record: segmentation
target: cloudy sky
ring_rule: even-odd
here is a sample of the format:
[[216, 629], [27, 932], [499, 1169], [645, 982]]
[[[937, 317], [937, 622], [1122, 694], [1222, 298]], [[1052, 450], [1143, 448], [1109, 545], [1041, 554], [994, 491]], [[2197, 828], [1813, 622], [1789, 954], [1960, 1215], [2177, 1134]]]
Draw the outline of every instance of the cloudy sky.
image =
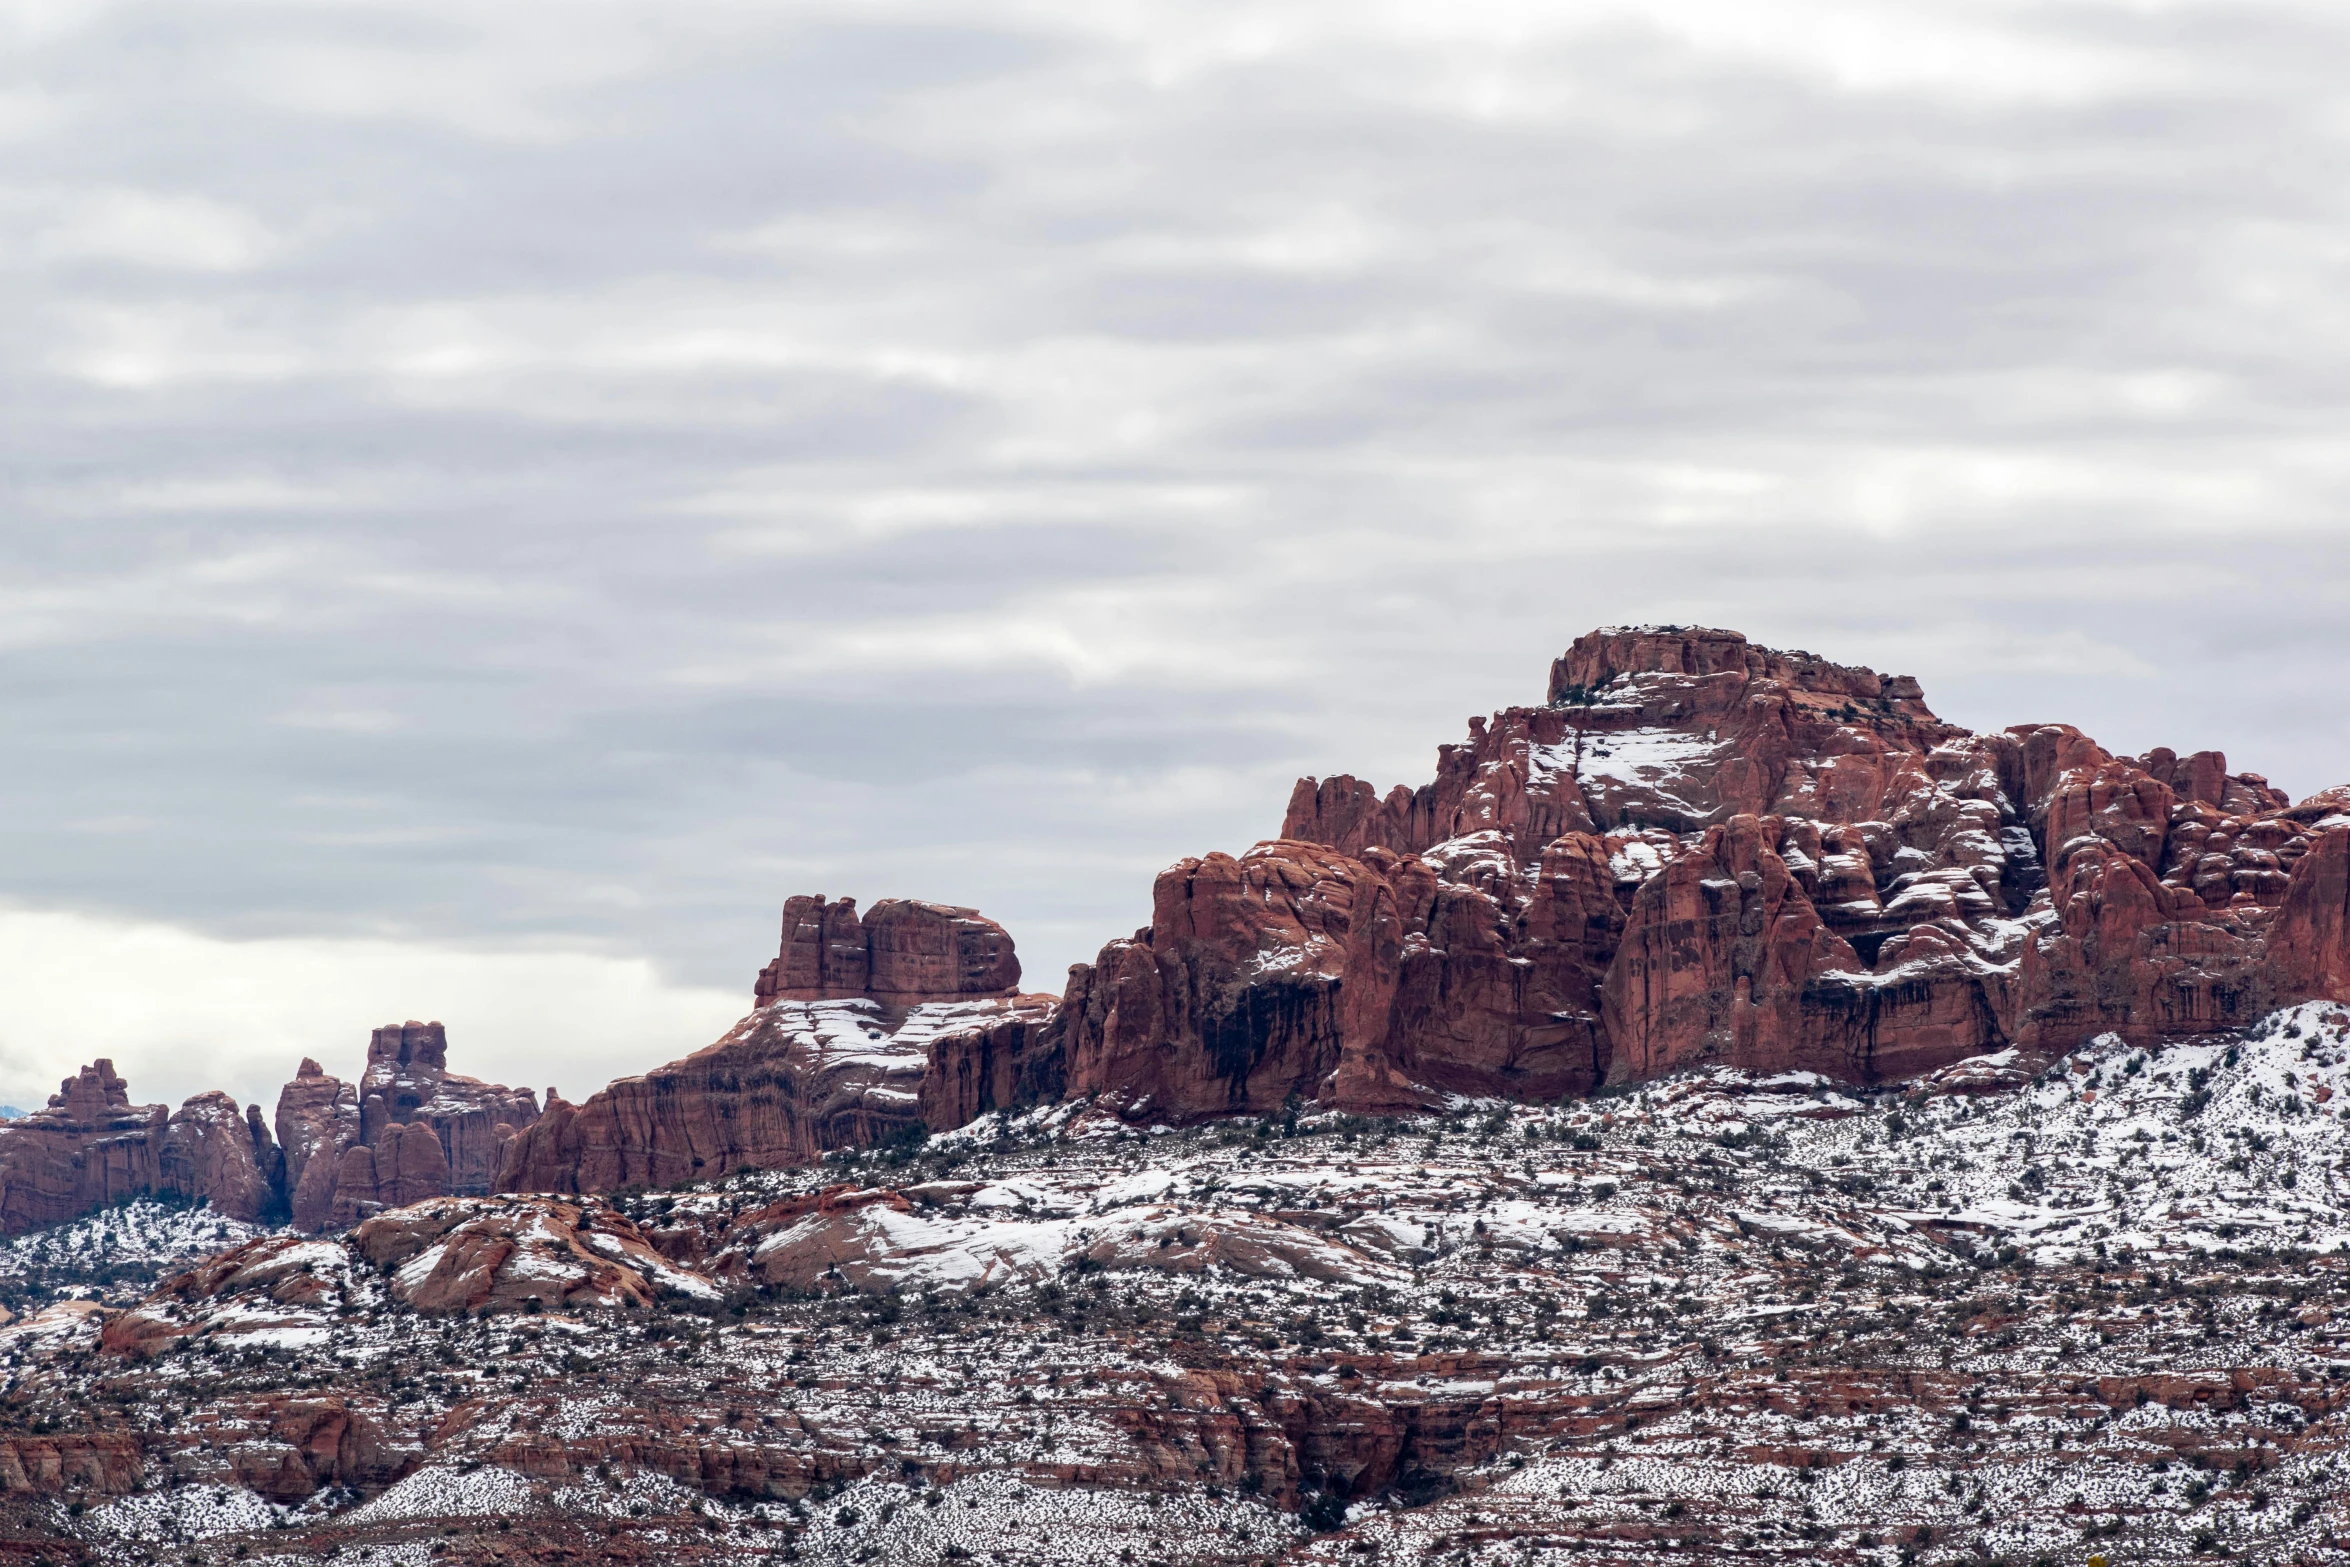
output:
[[791, 892], [974, 903], [1011, 926], [1037, 988], [1146, 916], [1151, 875], [1170, 859], [1267, 836], [1301, 772], [1420, 782], [1468, 713], [1539, 698], [1549, 657], [1596, 623], [1698, 621], [1920, 677], [1944, 716], [1981, 727], [2063, 717], [2118, 748], [2218, 746], [2298, 795], [2350, 777], [2342, 672], [2350, 667], [2350, 23], [2339, 4], [1688, 0], [1620, 4], [1138, 3], [153, 4], [0, 0], [0, 1091], [32, 1104], [81, 1059], [110, 1053], [145, 1099], [219, 1086], [268, 1101], [302, 1052], [348, 1074], [378, 1021], [444, 1018], [461, 1069], [573, 1093], [704, 1044], [740, 1011]]

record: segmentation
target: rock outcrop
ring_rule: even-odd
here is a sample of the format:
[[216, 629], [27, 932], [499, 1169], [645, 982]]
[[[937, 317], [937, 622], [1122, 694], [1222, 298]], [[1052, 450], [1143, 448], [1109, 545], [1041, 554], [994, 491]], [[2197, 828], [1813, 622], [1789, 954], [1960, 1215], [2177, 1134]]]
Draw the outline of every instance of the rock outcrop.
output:
[[210, 1091], [189, 1098], [168, 1120], [157, 1156], [156, 1189], [167, 1194], [208, 1201], [213, 1208], [230, 1217], [249, 1222], [282, 1213], [282, 1158], [256, 1104], [241, 1111], [235, 1099], [223, 1091]]
[[198, 1095], [176, 1114], [133, 1104], [106, 1062], [87, 1069], [42, 1111], [0, 1128], [0, 1228], [21, 1231], [145, 1190], [204, 1197], [239, 1218], [288, 1209], [300, 1229], [340, 1227], [448, 1194], [610, 1191], [811, 1162], [829, 1149], [960, 1127], [992, 1111], [1083, 1096], [1135, 1120], [1181, 1121], [1311, 1102], [1366, 1113], [1398, 1113], [1460, 1097], [1552, 1101], [1706, 1065], [1808, 1071], [1859, 1084], [1922, 1079], [1986, 1057], [2017, 1078], [2109, 1031], [2140, 1047], [2237, 1028], [2282, 1003], [2350, 999], [2350, 786], [2296, 803], [2214, 751], [2116, 756], [2070, 725], [2029, 724], [1982, 735], [1937, 719], [1916, 682], [1703, 628], [1650, 627], [1590, 632], [1552, 665], [1545, 702], [1471, 720], [1466, 742], [1440, 747], [1432, 782], [1384, 791], [1346, 775], [1297, 783], [1277, 840], [1179, 862], [1156, 880], [1151, 924], [1071, 969], [1064, 997], [1023, 995], [1012, 937], [974, 910], [939, 903], [791, 897], [749, 1015], [709, 1048], [573, 1104], [449, 1073], [440, 1023], [378, 1028], [356, 1085], [304, 1060], [269, 1127], [222, 1095]]
[[0, 1124], [0, 1233], [14, 1234], [68, 1220], [130, 1197], [160, 1194], [207, 1202], [227, 1216], [246, 1221], [260, 1220], [277, 1210], [279, 1159], [256, 1107], [241, 1113], [232, 1097], [215, 1091], [190, 1098], [175, 1114], [164, 1105], [135, 1105], [110, 1060], [100, 1059], [64, 1081], [42, 1110]]
[[534, 1092], [486, 1082], [448, 1071], [446, 1031], [441, 1023], [411, 1021], [374, 1030], [363, 1075], [356, 1085], [345, 1084], [308, 1058], [281, 1092], [276, 1120], [293, 1223], [304, 1231], [346, 1227], [374, 1212], [448, 1193], [479, 1194], [491, 1189], [506, 1140], [540, 1116]]
[[1105, 1094], [1137, 1118], [1267, 1109], [1292, 1096], [1377, 1111], [1453, 1093], [1543, 1099], [1709, 1063], [1817, 1070], [1851, 1082], [1905, 1079], [2012, 1045], [2045, 1060], [2110, 1030], [2138, 1044], [2235, 1027], [2286, 1001], [2350, 997], [2350, 790], [2293, 804], [2257, 774], [2231, 773], [2218, 752], [2115, 757], [2069, 725], [2028, 725], [1980, 736], [1935, 718], [1915, 680], [1751, 645], [1735, 631], [1641, 627], [1587, 634], [1553, 665], [1546, 703], [1471, 720], [1467, 743], [1441, 747], [1432, 783], [1382, 792], [1352, 777], [1299, 781], [1278, 838], [1240, 856], [1184, 861], [1161, 877], [1151, 926], [1073, 970], [1060, 1041], [1071, 1091]]
[[1058, 1096], [1059, 1078], [1036, 1073], [1031, 1047], [1054, 1011], [1054, 998], [1018, 995], [1019, 966], [1009, 934], [971, 909], [887, 899], [859, 919], [853, 900], [817, 897], [793, 897], [786, 906], [780, 955], [760, 973], [754, 992], [755, 1009], [714, 1045], [642, 1076], [620, 1079], [579, 1105], [551, 1099], [543, 1116], [512, 1139], [496, 1180], [499, 1191], [608, 1191], [811, 1162], [829, 1148], [876, 1143], [924, 1126], [926, 1113], [954, 1126], [1014, 1095]]
[[819, 894], [794, 896], [785, 903], [779, 956], [761, 971], [754, 988], [758, 1004], [781, 1000], [809, 1001], [868, 998], [895, 1007], [1016, 994], [1020, 971], [1012, 940], [1001, 926], [968, 908], [908, 900], [882, 900], [860, 919], [854, 899], [833, 900]]
[[424, 1314], [521, 1310], [648, 1307], [665, 1295], [715, 1303], [722, 1293], [712, 1281], [666, 1260], [631, 1219], [597, 1202], [564, 1202], [544, 1198], [454, 1197], [428, 1201], [370, 1218], [349, 1236], [350, 1249], [387, 1275], [392, 1297]]

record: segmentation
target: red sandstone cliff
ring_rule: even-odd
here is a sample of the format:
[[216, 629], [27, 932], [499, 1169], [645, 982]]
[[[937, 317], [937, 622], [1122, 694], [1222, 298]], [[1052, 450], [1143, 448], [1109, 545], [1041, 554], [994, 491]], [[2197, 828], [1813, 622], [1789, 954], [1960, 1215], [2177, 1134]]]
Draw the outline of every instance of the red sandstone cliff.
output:
[[308, 1058], [281, 1092], [276, 1118], [292, 1220], [302, 1230], [346, 1227], [376, 1211], [448, 1193], [482, 1193], [490, 1189], [506, 1139], [538, 1119], [539, 1107], [533, 1091], [486, 1082], [448, 1071], [446, 1030], [440, 1022], [410, 1022], [377, 1028], [371, 1037], [367, 1063], [358, 1085], [345, 1085]]
[[79, 1216], [129, 1197], [159, 1193], [208, 1202], [221, 1213], [247, 1222], [263, 1218], [275, 1208], [277, 1151], [255, 1108], [242, 1114], [231, 1097], [218, 1091], [194, 1096], [174, 1114], [163, 1105], [132, 1105], [126, 1083], [103, 1058], [66, 1080], [42, 1110], [0, 1125], [0, 1233], [14, 1234]]
[[[1707, 1063], [1808, 1069], [1859, 1082], [1907, 1078], [2010, 1046], [2046, 1059], [2110, 1029], [2139, 1042], [2239, 1025], [2282, 1001], [2350, 994], [2350, 790], [2297, 805], [2213, 752], [2116, 757], [2067, 725], [2028, 725], [1980, 736], [1935, 718], [1916, 682], [1699, 628], [1640, 628], [1587, 634], [1552, 666], [1546, 702], [1471, 720], [1466, 743], [1441, 747], [1431, 783], [1382, 793], [1351, 777], [1299, 782], [1278, 840], [1176, 864], [1157, 879], [1151, 925], [1072, 969], [1064, 1000], [1010, 1000], [1019, 974], [1008, 935], [966, 909], [793, 898], [752, 1015], [710, 1050], [552, 1113], [514, 1146], [499, 1179], [507, 1189], [591, 1189], [795, 1161], [921, 1122], [941, 1130], [1002, 1106], [1087, 1094], [1140, 1119], [1274, 1111], [1294, 1097], [1366, 1111], [1400, 1110], [1454, 1094], [1549, 1099]], [[987, 1001], [915, 1026], [924, 1003], [979, 996]]]
[[[2256, 774], [2231, 774], [2217, 752], [2115, 757], [2068, 725], [2029, 725], [1982, 736], [1936, 720], [1914, 680], [1752, 646], [1734, 631], [1647, 628], [1587, 634], [1553, 666], [1547, 703], [1472, 720], [1467, 743], [1442, 747], [1432, 783], [1380, 793], [1357, 779], [1300, 780], [1278, 840], [1231, 864], [1313, 863], [1301, 900], [1284, 912], [1261, 897], [1235, 921], [1201, 923], [1163, 899], [1150, 928], [1073, 972], [1067, 1026], [1071, 1081], [1122, 1096], [1136, 1114], [1263, 1106], [1242, 1057], [1315, 1063], [1284, 1088], [1367, 1108], [1416, 1090], [1544, 1096], [1708, 1062], [1815, 1069], [1860, 1082], [1905, 1077], [2009, 1045], [2052, 1056], [2110, 1029], [2139, 1042], [2237, 1025], [2286, 1000], [2350, 997], [2350, 799], [2336, 791], [2295, 807]], [[1382, 883], [1395, 903], [1400, 960], [1326, 943], [1303, 969], [1278, 962], [1291, 938], [1378, 897]], [[1379, 1064], [1368, 1077], [1338, 1071], [1351, 1060]]]
[[176, 1115], [136, 1105], [103, 1061], [0, 1137], [0, 1227], [20, 1230], [147, 1189], [201, 1195], [242, 1216], [286, 1199], [300, 1227], [348, 1226], [379, 1210], [451, 1192], [600, 1190], [811, 1161], [829, 1148], [962, 1125], [991, 1110], [1086, 1094], [1139, 1119], [1273, 1111], [1293, 1098], [1386, 1112], [1458, 1095], [1551, 1099], [1705, 1064], [1808, 1069], [1859, 1082], [1905, 1079], [2008, 1046], [2045, 1060], [2110, 1030], [2138, 1044], [2237, 1026], [2286, 1001], [2350, 998], [2350, 787], [2292, 802], [2214, 752], [2116, 757], [2069, 725], [2027, 725], [1980, 735], [1936, 719], [1915, 680], [1752, 645], [1728, 630], [1641, 628], [1589, 633], [1552, 666], [1546, 702], [1471, 720], [1467, 742], [1440, 747], [1433, 781], [1383, 793], [1352, 777], [1299, 781], [1278, 840], [1175, 864], [1156, 881], [1151, 925], [1071, 970], [1066, 997], [1022, 996], [1012, 938], [972, 910], [933, 903], [792, 897], [750, 1015], [708, 1049], [571, 1105], [448, 1073], [440, 1024], [379, 1028], [361, 1082], [346, 1086], [308, 1060], [280, 1097], [275, 1136], [221, 1095], [197, 1096]]
[[1002, 927], [969, 909], [909, 900], [882, 900], [860, 919], [854, 898], [829, 901], [820, 894], [795, 896], [785, 902], [779, 956], [762, 970], [754, 986], [757, 1003], [866, 998], [897, 1007], [1016, 993], [1020, 971], [1012, 940]]
[[1053, 998], [1018, 996], [1019, 965], [1008, 933], [970, 908], [886, 899], [860, 918], [853, 900], [793, 897], [786, 905], [779, 956], [757, 978], [754, 1010], [716, 1044], [644, 1076], [620, 1079], [579, 1105], [551, 1099], [542, 1118], [512, 1139], [496, 1178], [501, 1191], [599, 1191], [814, 1161], [826, 1148], [873, 1143], [926, 1122], [957, 1126], [1011, 1095], [1052, 1096], [1060, 1082], [1033, 1079], [1030, 1042], [1053, 1012]]

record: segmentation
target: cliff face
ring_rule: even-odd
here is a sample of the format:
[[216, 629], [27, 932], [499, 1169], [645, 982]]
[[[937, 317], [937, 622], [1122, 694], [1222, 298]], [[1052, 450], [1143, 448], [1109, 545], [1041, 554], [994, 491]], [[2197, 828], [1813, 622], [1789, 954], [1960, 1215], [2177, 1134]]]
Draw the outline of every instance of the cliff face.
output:
[[283, 1146], [291, 1220], [304, 1231], [345, 1227], [381, 1209], [450, 1193], [477, 1194], [490, 1190], [506, 1140], [538, 1119], [540, 1109], [532, 1091], [488, 1083], [447, 1070], [447, 1035], [441, 1022], [410, 1022], [377, 1028], [371, 1037], [366, 1067], [357, 1085], [346, 1085], [308, 1058], [281, 1092], [276, 1118], [277, 1140]]
[[1151, 924], [1071, 970], [1065, 997], [1025, 996], [1010, 934], [972, 909], [922, 901], [791, 898], [750, 1014], [708, 1049], [571, 1104], [449, 1073], [439, 1023], [379, 1028], [356, 1085], [304, 1061], [269, 1129], [221, 1095], [198, 1096], [176, 1113], [133, 1105], [105, 1062], [87, 1069], [42, 1111], [0, 1131], [0, 1227], [25, 1229], [143, 1190], [203, 1196], [240, 1217], [286, 1206], [302, 1229], [349, 1226], [382, 1209], [451, 1193], [612, 1190], [813, 1161], [827, 1149], [960, 1126], [992, 1110], [1082, 1096], [1139, 1121], [1272, 1112], [1295, 1100], [1388, 1114], [1467, 1095], [1548, 1102], [1707, 1064], [1818, 1072], [1853, 1083], [1905, 1080], [2011, 1047], [2030, 1066], [2110, 1032], [2141, 1048], [2238, 1027], [2287, 1002], [2350, 999], [2350, 787], [2295, 803], [2213, 751], [2116, 756], [2071, 726], [2036, 723], [1980, 735], [1937, 719], [1915, 680], [1752, 645], [1730, 630], [1641, 628], [1588, 633], [1552, 665], [1545, 702], [1473, 720], [1424, 786], [1380, 791], [1351, 776], [1298, 782], [1278, 837], [1241, 854], [1184, 859], [1157, 878]]
[[870, 998], [896, 1008], [1017, 992], [1020, 971], [1012, 939], [999, 925], [969, 909], [911, 900], [882, 900], [860, 919], [854, 898], [829, 901], [819, 894], [795, 896], [785, 902], [779, 956], [762, 970], [754, 987], [756, 1003]]
[[715, 1044], [643, 1076], [620, 1079], [579, 1105], [551, 1098], [544, 1116], [509, 1142], [496, 1179], [501, 1191], [606, 1191], [814, 1161], [828, 1148], [876, 1143], [925, 1124], [958, 1125], [1014, 1096], [1050, 1097], [1060, 1090], [1057, 1078], [1034, 1080], [1030, 1046], [1054, 1014], [1054, 998], [1018, 996], [1019, 967], [1010, 935], [971, 909], [887, 899], [859, 918], [854, 901], [816, 895], [787, 902], [779, 956], [758, 976], [754, 1010]]
[[1242, 855], [1183, 862], [1161, 878], [1152, 925], [1073, 971], [1064, 1028], [1071, 1087], [1106, 1093], [1136, 1116], [1267, 1109], [1291, 1094], [1371, 1111], [1454, 1093], [1545, 1099], [1706, 1063], [1817, 1070], [1853, 1082], [1906, 1078], [2010, 1045], [2051, 1058], [2109, 1030], [2140, 1044], [2238, 1026], [2281, 1003], [2350, 994], [2350, 793], [2323, 794], [2299, 805], [2214, 752], [2116, 757], [2068, 725], [2029, 725], [1982, 735], [1937, 720], [1914, 680], [1751, 645], [1735, 631], [1647, 628], [1587, 634], [1552, 666], [1547, 702], [1471, 720], [1466, 743], [1441, 747], [1434, 781], [1383, 793], [1352, 777], [1299, 781], [1278, 839]]
[[135, 1105], [110, 1060], [100, 1059], [65, 1081], [43, 1109], [0, 1125], [0, 1233], [15, 1234], [70, 1219], [130, 1197], [159, 1193], [207, 1202], [230, 1217], [253, 1222], [278, 1208], [279, 1155], [256, 1108], [245, 1114], [227, 1094], [211, 1092], [192, 1097], [175, 1114], [163, 1105]]

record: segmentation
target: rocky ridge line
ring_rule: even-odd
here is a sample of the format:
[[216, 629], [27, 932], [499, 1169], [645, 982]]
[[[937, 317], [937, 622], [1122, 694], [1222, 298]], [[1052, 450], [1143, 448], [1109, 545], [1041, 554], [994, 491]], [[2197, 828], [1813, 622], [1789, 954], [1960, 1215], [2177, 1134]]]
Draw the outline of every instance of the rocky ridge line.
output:
[[347, 1085], [307, 1058], [281, 1092], [273, 1129], [256, 1103], [240, 1111], [232, 1096], [215, 1090], [192, 1096], [179, 1109], [130, 1103], [128, 1086], [105, 1058], [83, 1068], [40, 1111], [0, 1124], [0, 1234], [13, 1235], [72, 1220], [129, 1199], [154, 1196], [203, 1203], [238, 1223], [292, 1223], [304, 1231], [346, 1227], [375, 1212], [446, 1193], [487, 1192], [505, 1140], [538, 1117], [533, 1093], [450, 1073], [444, 1025], [411, 1021], [376, 1029], [361, 1080]]

